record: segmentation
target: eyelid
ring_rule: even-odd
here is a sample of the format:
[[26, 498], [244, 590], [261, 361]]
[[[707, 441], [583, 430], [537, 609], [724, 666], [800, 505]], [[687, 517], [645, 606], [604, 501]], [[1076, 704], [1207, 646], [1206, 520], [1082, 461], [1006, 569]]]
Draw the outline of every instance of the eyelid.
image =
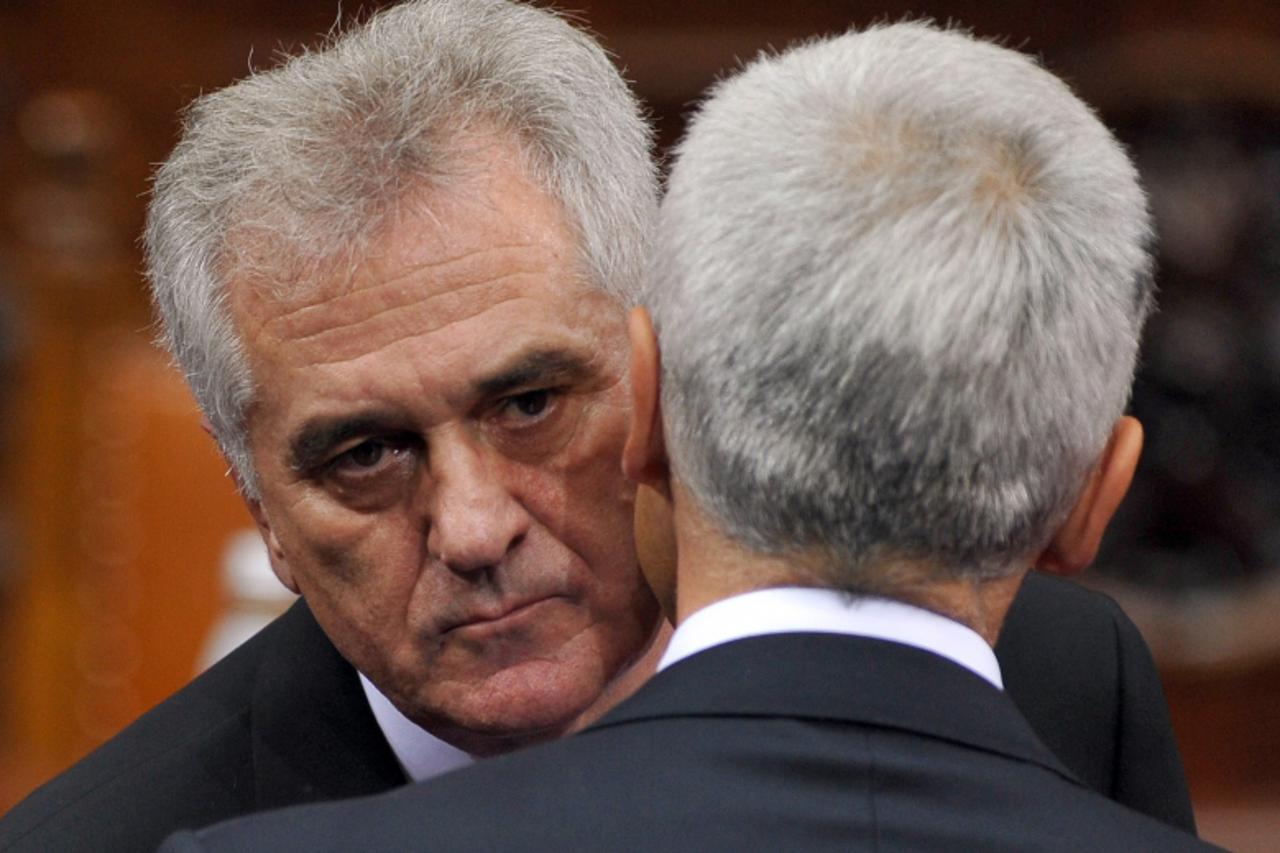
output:
[[520, 415], [521, 419], [528, 421], [541, 420], [552, 413], [557, 405], [561, 404], [562, 400], [567, 394], [567, 390], [563, 387], [532, 387], [527, 389], [507, 394], [500, 398], [494, 407], [499, 416], [503, 414], [521, 398], [536, 394], [544, 394], [548, 397], [546, 410], [538, 415]]
[[[377, 511], [403, 499], [419, 477], [423, 459], [421, 449], [425, 441], [414, 433], [374, 434], [340, 445], [325, 463], [313, 470], [311, 476], [315, 484], [337, 501], [350, 509], [362, 512]], [[370, 465], [359, 464], [351, 457], [352, 452], [366, 444], [376, 444], [381, 448], [377, 460]]]
[[[394, 454], [410, 448], [416, 443], [414, 437], [403, 434], [390, 433], [388, 434], [374, 434], [352, 439], [336, 446], [320, 467], [324, 470], [329, 471], [334, 469], [348, 459], [351, 452], [365, 444], [375, 442], [382, 444], [388, 452]], [[360, 470], [372, 471], [376, 469], [365, 466], [360, 466]]]

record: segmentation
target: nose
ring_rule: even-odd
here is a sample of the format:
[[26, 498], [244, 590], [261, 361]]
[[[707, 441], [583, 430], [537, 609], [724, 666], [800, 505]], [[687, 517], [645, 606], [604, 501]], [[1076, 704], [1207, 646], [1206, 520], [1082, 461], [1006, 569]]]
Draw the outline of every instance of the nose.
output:
[[497, 565], [508, 551], [520, 541], [528, 530], [529, 518], [524, 508], [509, 490], [501, 475], [501, 460], [492, 459], [485, 449], [462, 437], [434, 444], [430, 449], [429, 524], [427, 547], [430, 554], [454, 571], [462, 573], [480, 571]]

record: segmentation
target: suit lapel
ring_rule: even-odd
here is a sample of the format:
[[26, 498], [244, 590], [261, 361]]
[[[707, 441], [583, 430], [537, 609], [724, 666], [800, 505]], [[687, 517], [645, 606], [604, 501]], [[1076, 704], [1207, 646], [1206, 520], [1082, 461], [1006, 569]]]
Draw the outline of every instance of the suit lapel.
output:
[[880, 640], [831, 634], [801, 633], [754, 637], [718, 646], [686, 659], [657, 675], [634, 696], [595, 724], [597, 729], [650, 719], [699, 716], [739, 716], [803, 718], [909, 731], [1041, 765], [1073, 782], [1081, 784], [1041, 742], [1005, 694], [965, 668], [930, 653], [906, 645]]
[[271, 808], [319, 800], [379, 793], [407, 782], [372, 714], [353, 667], [338, 653], [301, 599], [281, 619], [279, 634], [264, 655], [250, 703], [255, 795], [258, 808]]

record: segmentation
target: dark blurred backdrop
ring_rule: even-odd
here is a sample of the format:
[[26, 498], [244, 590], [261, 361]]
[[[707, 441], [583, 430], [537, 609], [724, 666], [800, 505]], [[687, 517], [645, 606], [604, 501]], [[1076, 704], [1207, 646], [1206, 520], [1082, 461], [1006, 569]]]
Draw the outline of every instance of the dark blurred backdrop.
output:
[[[338, 0], [0, 0], [0, 697], [0, 812], [188, 679], [215, 624], [237, 605], [221, 582], [223, 555], [236, 532], [250, 526], [180, 380], [153, 347], [137, 246], [150, 170], [175, 141], [178, 110], [195, 95], [273, 63], [276, 53], [315, 43], [340, 19]], [[664, 149], [678, 138], [687, 109], [717, 74], [762, 49], [817, 33], [908, 15], [958, 23], [1039, 56], [1096, 106], [1137, 158], [1159, 223], [1161, 309], [1149, 327], [1133, 408], [1149, 432], [1139, 479], [1088, 582], [1114, 593], [1141, 625], [1160, 662], [1205, 832], [1232, 847], [1263, 850], [1280, 831], [1280, 427], [1280, 4], [1270, 0], [1205, 3], [1155, 0], [1076, 4], [985, 0], [870, 2], [859, 0], [582, 0], [570, 6], [603, 37], [652, 111]], [[341, 20], [361, 19], [387, 2], [345, 0]]]

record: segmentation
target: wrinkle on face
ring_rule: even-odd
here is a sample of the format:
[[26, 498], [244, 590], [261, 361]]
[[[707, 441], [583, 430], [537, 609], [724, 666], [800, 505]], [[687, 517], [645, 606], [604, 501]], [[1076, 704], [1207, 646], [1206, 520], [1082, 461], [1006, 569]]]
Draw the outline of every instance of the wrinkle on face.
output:
[[[293, 343], [324, 353], [337, 342], [334, 338], [351, 338], [367, 348], [366, 338], [357, 337], [366, 329], [376, 329], [378, 324], [390, 324], [393, 328], [404, 329], [404, 335], [431, 332], [435, 327], [432, 321], [437, 314], [453, 316], [458, 312], [449, 307], [432, 304], [445, 299], [459, 302], [470, 301], [478, 303], [489, 302], [483, 296], [467, 292], [481, 288], [488, 289], [500, 287], [506, 280], [520, 275], [537, 274], [538, 270], [516, 270], [482, 281], [470, 281], [453, 290], [432, 295], [424, 299], [412, 284], [389, 292], [385, 291], [378, 296], [399, 297], [379, 300], [383, 305], [367, 300], [372, 311], [364, 316], [351, 318], [343, 327], [323, 326], [312, 331], [299, 322], [301, 327], [279, 329], [279, 333], [292, 339]], [[388, 315], [409, 311], [414, 312], [406, 319], [388, 319]], [[486, 309], [479, 307], [471, 314], [463, 314], [454, 321], [464, 320]]]
[[[478, 259], [499, 257], [508, 251], [525, 251], [532, 247], [530, 243], [522, 241], [503, 245], [492, 245], [464, 250], [458, 255], [442, 259], [427, 258], [415, 264], [411, 259], [401, 260], [393, 257], [390, 261], [375, 256], [367, 259], [364, 278], [377, 278], [379, 283], [370, 284], [366, 281], [358, 292], [331, 285], [327, 290], [331, 295], [318, 303], [302, 297], [293, 303], [283, 303], [284, 310], [278, 312], [272, 323], [298, 325], [284, 335], [303, 339], [312, 331], [305, 321], [326, 305], [341, 304], [344, 300], [359, 305], [372, 297], [376, 298], [384, 291], [398, 288], [410, 277], [430, 277], [444, 283], [456, 282], [459, 287], [468, 286], [474, 274], [472, 267]], [[394, 267], [403, 264], [403, 269], [382, 272], [368, 267]], [[321, 317], [313, 324], [321, 330], [327, 327], [327, 318]], [[256, 288], [254, 293], [269, 299], [271, 295], [258, 293]], [[447, 286], [440, 295], [448, 295]], [[304, 290], [307, 295], [316, 296]], [[411, 247], [410, 253], [416, 254]]]
[[[621, 473], [620, 458], [628, 421], [625, 314], [619, 305], [584, 282], [572, 231], [559, 207], [509, 166], [497, 163], [484, 170], [482, 186], [457, 187], [426, 214], [410, 207], [356, 277], [311, 287], [305, 302], [278, 303], [249, 286], [233, 292], [232, 306], [261, 394], [250, 410], [250, 437], [265, 511], [300, 589], [337, 648], [406, 714], [465, 750], [528, 742], [566, 731], [601, 696], [610, 680], [648, 646], [658, 611], [637, 570], [631, 534], [631, 488]], [[412, 437], [414, 475], [393, 483], [387, 502], [346, 502], [326, 479], [327, 455], [308, 471], [291, 466], [290, 441], [310, 423], [362, 418]], [[438, 478], [440, 454], [475, 453], [473, 474], [501, 511], [524, 513], [520, 532], [493, 565], [457, 571], [432, 555], [428, 542], [439, 506], [434, 490], [456, 486]], [[579, 372], [543, 377], [570, 409], [543, 454], [518, 454], [521, 433], [491, 415], [527, 386], [495, 383], [537, 354], [557, 352], [585, 366]], [[502, 610], [527, 598], [550, 598], [538, 615], [484, 642], [457, 642], [447, 627], [485, 608]], [[543, 390], [533, 369], [529, 386]], [[358, 429], [343, 442], [363, 440]]]
[[[286, 364], [306, 367], [318, 363], [340, 363], [364, 357], [403, 341], [471, 320], [507, 302], [521, 298], [522, 286], [547, 275], [547, 265], [534, 248], [523, 253], [531, 256], [520, 269], [505, 269], [502, 263], [492, 263], [493, 270], [476, 270], [469, 281], [443, 284], [432, 278], [427, 266], [404, 270], [395, 286], [343, 294], [315, 301], [288, 314], [276, 314], [248, 331], [260, 348], [281, 348]], [[269, 312], [268, 304], [247, 306], [242, 313], [257, 317]]]
[[[328, 316], [315, 317], [318, 308], [328, 311], [340, 310], [349, 305], [356, 309], [378, 308], [384, 300], [387, 307], [394, 308], [404, 300], [417, 301], [425, 297], [420, 289], [421, 281], [433, 282], [433, 292], [425, 295], [427, 299], [460, 298], [469, 288], [487, 286], [519, 274], [546, 274], [548, 264], [541, 247], [530, 243], [514, 243], [503, 247], [470, 251], [456, 259], [440, 262], [415, 259], [420, 252], [411, 250], [409, 258], [392, 258], [396, 272], [384, 273], [380, 268], [387, 265], [383, 263], [366, 275], [379, 279], [383, 283], [362, 288], [360, 292], [338, 292], [320, 305], [308, 303], [292, 308], [276, 317], [273, 322], [287, 327], [280, 333], [299, 341], [328, 330]], [[376, 313], [372, 314], [359, 319], [371, 319]]]

